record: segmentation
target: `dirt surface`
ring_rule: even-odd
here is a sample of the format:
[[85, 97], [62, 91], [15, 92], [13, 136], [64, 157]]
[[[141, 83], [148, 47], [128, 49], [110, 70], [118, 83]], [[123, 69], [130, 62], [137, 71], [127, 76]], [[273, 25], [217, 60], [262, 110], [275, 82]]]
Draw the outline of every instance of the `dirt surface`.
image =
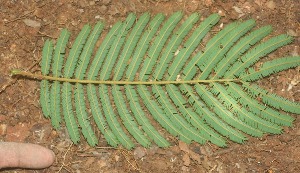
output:
[[[63, 127], [60, 131], [54, 131], [48, 119], [43, 118], [39, 102], [39, 81], [32, 80], [16, 79], [10, 77], [10, 70], [15, 68], [38, 72], [42, 46], [46, 38], [56, 38], [62, 28], [68, 28], [73, 34], [72, 40], [85, 23], [95, 24], [99, 20], [105, 21], [107, 27], [119, 20], [123, 20], [130, 11], [139, 15], [147, 11], [153, 14], [161, 12], [167, 15], [179, 10], [183, 11], [187, 15], [196, 12], [200, 13], [204, 18], [213, 13], [218, 13], [223, 16], [215, 29], [234, 20], [257, 19], [257, 26], [272, 25], [274, 29], [273, 35], [285, 33], [295, 36], [295, 41], [291, 44], [282, 48], [271, 54], [268, 58], [272, 58], [293, 55], [299, 55], [300, 31], [300, 0], [173, 0], [53, 0], [49, 1], [33, 0], [0, 0], [0, 109], [0, 141], [15, 141], [36, 143], [51, 149], [55, 152], [57, 157], [53, 166], [44, 170], [33, 171], [17, 169], [16, 172], [266, 172], [270, 173], [281, 172], [300, 172], [300, 116], [293, 115], [296, 119], [292, 128], [284, 128], [284, 135], [266, 135], [261, 138], [249, 137], [249, 141], [242, 145], [232, 143], [226, 148], [220, 148], [212, 144], [201, 145], [194, 143], [187, 145], [177, 140], [173, 140], [170, 148], [162, 149], [154, 146], [148, 149], [138, 147], [132, 151], [110, 148], [101, 137], [99, 147], [90, 148], [84, 140], [77, 146], [72, 145]], [[294, 101], [300, 101], [300, 86], [294, 84], [300, 81], [299, 67], [282, 72], [258, 82], [263, 87], [277, 94]]]

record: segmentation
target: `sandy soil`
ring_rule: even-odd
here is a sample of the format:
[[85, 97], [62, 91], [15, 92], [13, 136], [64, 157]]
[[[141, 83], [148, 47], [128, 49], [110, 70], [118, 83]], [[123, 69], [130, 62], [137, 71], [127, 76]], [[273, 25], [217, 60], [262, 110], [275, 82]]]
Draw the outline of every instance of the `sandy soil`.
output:
[[[39, 63], [41, 56], [41, 49], [46, 38], [57, 38], [61, 28], [68, 28], [73, 34], [72, 40], [85, 23], [95, 24], [99, 20], [105, 21], [107, 26], [125, 18], [130, 11], [139, 15], [147, 11], [153, 14], [161, 12], [167, 15], [179, 10], [183, 11], [187, 15], [196, 12], [200, 13], [204, 18], [213, 13], [218, 13], [223, 16], [218, 25], [230, 23], [234, 20], [257, 19], [257, 26], [272, 25], [274, 29], [273, 35], [285, 33], [295, 36], [295, 41], [291, 44], [280, 49], [270, 55], [271, 58], [289, 55], [299, 55], [300, 31], [300, 2], [296, 0], [166, 0], [53, 0], [46, 1], [34, 0], [18, 1], [14, 0], [0, 0], [0, 118], [0, 141], [15, 141], [36, 143], [51, 149], [56, 153], [57, 158], [53, 166], [44, 170], [33, 171], [29, 170], [16, 170], [15, 172], [159, 172], [265, 172], [269, 173], [282, 172], [300, 172], [300, 117], [292, 115], [296, 118], [293, 127], [284, 129], [284, 135], [266, 135], [261, 138], [251, 138], [243, 145], [232, 143], [226, 148], [220, 148], [212, 144], [200, 145], [193, 142], [190, 146], [174, 139], [172, 148], [162, 149], [154, 146], [148, 149], [138, 147], [132, 151], [110, 148], [101, 137], [99, 147], [90, 148], [84, 140], [77, 146], [71, 144], [63, 127], [59, 132], [52, 129], [50, 121], [43, 117], [39, 103], [39, 81], [11, 78], [10, 70], [15, 68], [27, 70], [33, 72], [40, 71]], [[300, 101], [300, 88], [299, 84], [290, 88], [291, 80], [299, 81], [300, 77], [299, 68], [282, 72], [260, 81], [259, 85], [277, 94], [294, 101]]]

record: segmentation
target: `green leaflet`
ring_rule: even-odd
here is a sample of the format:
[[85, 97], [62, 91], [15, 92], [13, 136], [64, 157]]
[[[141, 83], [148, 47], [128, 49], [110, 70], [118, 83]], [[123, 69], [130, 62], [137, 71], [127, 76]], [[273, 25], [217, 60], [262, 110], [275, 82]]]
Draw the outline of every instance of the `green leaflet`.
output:
[[272, 38], [258, 45], [257, 45], [249, 51], [243, 56], [241, 57], [240, 61], [238, 61], [234, 64], [230, 70], [225, 73], [224, 77], [229, 78], [233, 76], [237, 76], [237, 77], [244, 74], [245, 73], [247, 68], [251, 66], [259, 60], [259, 58], [263, 57], [276, 49], [292, 42], [292, 40], [293, 40], [291, 36], [285, 35], [284, 34]]
[[[197, 87], [195, 89], [196, 91], [204, 102], [208, 105], [209, 105], [212, 110], [224, 121], [234, 127], [250, 135], [258, 137], [262, 136], [263, 133], [259, 130], [248, 125], [242, 122], [240, 119], [233, 115], [233, 113], [229, 111], [231, 109], [226, 109], [226, 106], [225, 106], [220, 103], [226, 103], [224, 102], [225, 101], [221, 102], [215, 98], [211, 92], [207, 92], [207, 89], [199, 84], [196, 84]], [[241, 136], [241, 141], [242, 143], [243, 139]]]
[[[82, 130], [83, 135], [91, 146], [94, 146], [98, 144], [98, 141], [90, 124], [90, 123], [86, 110], [85, 104], [83, 99], [81, 98], [84, 98], [84, 94], [83, 85], [78, 83], [76, 84], [75, 95], [75, 105], [77, 118], [80, 126]], [[89, 62], [96, 43], [100, 35], [103, 28], [103, 24], [101, 23], [97, 23], [99, 24], [96, 24], [86, 43], [80, 56], [79, 59], [75, 73], [75, 78], [79, 79], [83, 79], [85, 72]]]
[[118, 57], [119, 53], [124, 42], [127, 34], [134, 23], [134, 22], [136, 18], [134, 14], [132, 13], [130, 14], [129, 14], [126, 20], [123, 24], [123, 25], [119, 31], [119, 33], [114, 41], [114, 42], [108, 53], [107, 57], [109, 57], [109, 60], [105, 62], [102, 69], [101, 70], [100, 75], [100, 79], [105, 80], [109, 78], [110, 77], [110, 73], [115, 62]]
[[168, 80], [175, 80], [177, 75], [178, 75], [184, 64], [186, 62], [190, 56], [200, 43], [203, 38], [215, 24], [219, 21], [220, 17], [220, 16], [216, 14], [212, 14], [206, 19], [205, 19], [193, 33], [189, 38], [184, 45], [182, 49], [180, 49], [178, 55], [176, 55], [174, 60], [169, 69], [168, 70], [168, 76], [169, 74]]
[[280, 110], [297, 114], [300, 114], [300, 108], [299, 110], [300, 105], [299, 103], [290, 101], [284, 98], [271, 93], [261, 88], [256, 85], [255, 84], [251, 85], [248, 83], [244, 82], [243, 85], [243, 87], [251, 97], [260, 97], [262, 98], [262, 102], [270, 106]]
[[[63, 29], [60, 34], [59, 38], [55, 47], [53, 60], [52, 65], [52, 75], [56, 77], [60, 77], [63, 63], [66, 45], [67, 45], [70, 34], [66, 29]], [[59, 129], [61, 121], [60, 110], [61, 109], [60, 105], [61, 101], [60, 92], [61, 85], [58, 81], [54, 81], [51, 87], [50, 92], [50, 101], [51, 119], [52, 124], [55, 129]]]
[[242, 23], [235, 27], [234, 31], [232, 31], [225, 35], [218, 44], [220, 44], [213, 48], [211, 54], [208, 54], [208, 56], [204, 56], [200, 58], [200, 60], [197, 65], [199, 66], [201, 70], [201, 75], [200, 73], [199, 79], [205, 79], [208, 77], [212, 70], [221, 59], [224, 55], [237, 40], [256, 25], [254, 20], [249, 20], [247, 21]]
[[[72, 86], [69, 82], [65, 82], [63, 83], [62, 92], [62, 106], [64, 118], [71, 140], [76, 144], [80, 141], [80, 136], [78, 126], [73, 112], [72, 97]], [[68, 78], [73, 76], [75, 69], [76, 64], [82, 50], [85, 44], [90, 32], [90, 27], [89, 25], [85, 25], [82, 29], [80, 33], [78, 35], [73, 45], [74, 45], [71, 49], [69, 55], [65, 64], [64, 69], [63, 76]]]
[[[227, 124], [223, 122], [220, 118], [211, 111], [205, 107], [205, 105], [194, 93], [191, 86], [187, 85], [183, 84], [185, 85], [180, 85], [180, 89], [183, 93], [185, 95], [188, 97], [188, 101], [189, 103], [197, 114], [204, 119], [206, 123], [212, 127], [221, 134], [236, 142], [242, 143], [246, 138], [238, 132], [233, 129]], [[215, 144], [222, 147], [226, 146], [226, 144], [223, 138], [219, 138], [215, 139], [211, 138], [210, 140]]]
[[85, 25], [82, 29], [80, 33], [78, 35], [71, 49], [68, 57], [64, 67], [64, 71], [63, 76], [67, 78], [68, 78], [72, 77], [75, 70], [75, 67], [77, 63], [77, 61], [89, 35], [91, 29], [89, 25]]
[[251, 81], [255, 81], [262, 78], [278, 72], [295, 67], [300, 66], [299, 57], [287, 57], [283, 58], [277, 59], [271, 61], [265, 62], [259, 70], [257, 70], [257, 71], [252, 68], [250, 68], [248, 69], [249, 73], [242, 76], [240, 76], [240, 78], [247, 82]]
[[140, 80], [143, 80], [148, 79], [149, 75], [151, 72], [152, 68], [155, 64], [161, 51], [164, 46], [163, 46], [167, 40], [173, 30], [182, 17], [182, 13], [181, 12], [177, 12], [170, 16], [169, 18], [164, 24], [160, 30], [158, 35], [153, 42], [152, 46], [149, 49], [147, 57], [144, 61], [144, 62], [143, 66], [139, 75]]
[[[172, 114], [166, 114], [164, 113], [164, 109], [159, 106], [158, 103], [151, 99], [151, 96], [146, 86], [138, 86], [138, 90], [141, 97], [144, 101], [147, 108], [148, 109], [155, 120], [170, 133], [175, 136], [179, 136], [179, 139], [187, 143], [190, 143], [192, 139], [188, 137], [185, 134], [181, 129], [182, 129], [181, 124], [178, 123], [178, 119], [173, 119]], [[176, 123], [173, 122], [175, 121]]]
[[87, 91], [89, 102], [91, 107], [91, 111], [96, 124], [97, 124], [97, 126], [100, 130], [109, 145], [115, 147], [120, 143], [117, 139], [115, 135], [113, 133], [109, 128], [107, 124], [106, 120], [102, 113], [96, 92], [96, 87], [93, 85], [88, 85], [87, 87]]
[[51, 117], [50, 108], [50, 98], [49, 87], [50, 89], [49, 81], [45, 80], [42, 80], [40, 84], [40, 102], [42, 110], [43, 113], [46, 118], [50, 118]]
[[96, 24], [85, 45], [82, 52], [81, 53], [77, 66], [75, 74], [75, 78], [79, 79], [83, 79], [85, 73], [93, 51], [94, 49], [94, 47], [102, 31], [104, 26], [103, 23], [100, 22]]
[[194, 13], [188, 18], [174, 34], [170, 39], [168, 44], [167, 45], [165, 50], [163, 50], [162, 55], [158, 62], [156, 67], [154, 70], [154, 74], [153, 76], [154, 80], [158, 80], [162, 79], [163, 76], [166, 69], [167, 69], [168, 65], [172, 59], [183, 39], [188, 33], [192, 28], [193, 25], [198, 21], [199, 17], [200, 16], [196, 13]]
[[178, 92], [180, 92], [178, 88], [174, 85], [168, 85], [167, 88], [167, 90], [170, 94], [170, 96], [175, 105], [176, 105], [187, 121], [199, 130], [199, 133], [206, 139], [217, 145], [221, 146], [225, 146], [225, 142], [221, 137], [220, 135], [219, 135], [208, 126], [206, 124], [203, 120], [202, 114], [199, 115], [191, 110], [191, 108], [187, 108], [185, 105], [187, 104], [187, 100]]
[[211, 15], [202, 21], [198, 21], [200, 15], [195, 13], [185, 18], [182, 12], [176, 12], [166, 19], [163, 14], [158, 14], [152, 17], [147, 12], [138, 18], [133, 14], [129, 14], [124, 22], [118, 22], [111, 27], [94, 55], [94, 47], [104, 27], [101, 22], [97, 23], [92, 32], [89, 25], [84, 26], [74, 42], [68, 54], [68, 58], [64, 62], [64, 56], [70, 33], [64, 29], [58, 39], [54, 49], [51, 41], [47, 40], [44, 45], [41, 66], [41, 75], [13, 69], [12, 74], [41, 79], [40, 101], [44, 117], [50, 117], [54, 128], [58, 129], [62, 121], [60, 117], [62, 111], [64, 117], [64, 121], [72, 141], [76, 144], [80, 142], [79, 125], [84, 137], [91, 146], [96, 146], [100, 139], [99, 130], [109, 145], [116, 147], [120, 145], [128, 149], [136, 147], [136, 142], [145, 147], [150, 147], [152, 142], [161, 147], [167, 147], [177, 141], [169, 141], [165, 139], [170, 134], [187, 143], [196, 142], [203, 144], [209, 142], [221, 147], [225, 147], [228, 139], [238, 143], [244, 143], [249, 135], [259, 137], [266, 133], [278, 134], [282, 132], [282, 126], [291, 126], [294, 119], [289, 113], [300, 114], [300, 104], [278, 96], [259, 87], [255, 82], [278, 72], [300, 66], [300, 56], [279, 58], [265, 62], [260, 66], [256, 63], [273, 51], [293, 41], [292, 37], [285, 35], [274, 36], [266, 41], [265, 37], [273, 31], [270, 26], [261, 27], [252, 31], [256, 21], [233, 22], [212, 36], [207, 43], [200, 43], [203, 39], [219, 21], [220, 16], [216, 14]]
[[112, 90], [112, 94], [115, 99], [115, 103], [119, 113], [120, 117], [123, 121], [123, 123], [126, 128], [129, 132], [141, 145], [145, 147], [149, 147], [150, 146], [150, 142], [148, 138], [145, 135], [144, 137], [143, 131], [140, 130], [137, 123], [135, 121], [128, 109], [127, 110], [126, 104], [122, 95], [124, 95], [120, 92], [120, 87], [116, 85], [114, 85]]
[[258, 116], [256, 116], [250, 112], [249, 112], [244, 108], [239, 106], [238, 102], [231, 97], [223, 86], [219, 84], [215, 83], [212, 88], [211, 91], [217, 96], [220, 101], [222, 101], [223, 105], [232, 111], [240, 120], [245, 122], [248, 125], [254, 128], [256, 128], [264, 132], [272, 133], [274, 134], [278, 134], [282, 132], [282, 128], [277, 125], [263, 119]]
[[117, 22], [111, 29], [103, 41], [103, 42], [97, 51], [97, 52], [94, 59], [90, 65], [92, 66], [89, 69], [88, 75], [88, 79], [95, 80], [97, 76], [102, 64], [105, 57], [110, 49], [111, 45], [113, 44], [116, 37], [122, 24], [121, 22]]
[[70, 32], [65, 29], [63, 29], [59, 37], [55, 47], [53, 59], [52, 66], [52, 72], [53, 76], [59, 77], [61, 75], [61, 71], [63, 63], [65, 52], [66, 51], [65, 49], [68, 42], [68, 40], [70, 36]]
[[220, 61], [214, 69], [215, 70], [215, 74], [213, 78], [218, 78], [222, 77], [227, 70], [231, 67], [233, 63], [237, 61], [240, 56], [249, 49], [253, 45], [262, 39], [270, 33], [271, 33], [272, 29], [271, 26], [266, 26], [261, 28], [260, 28], [252, 32], [248, 35], [240, 39], [237, 43], [237, 44], [232, 47], [229, 52], [227, 52], [225, 57], [222, 59]]
[[[50, 95], [49, 90], [50, 86], [49, 85], [49, 81], [45, 80], [42, 80], [40, 86], [40, 101], [43, 113], [46, 118], [48, 118], [51, 116], [50, 111]], [[43, 48], [42, 57], [41, 67], [41, 71], [43, 75], [48, 75], [49, 73], [52, 56], [53, 50], [53, 45], [51, 41], [50, 40], [46, 40], [46, 41]]]
[[43, 75], [47, 75], [49, 74], [50, 66], [52, 58], [53, 48], [53, 44], [50, 40], [46, 40], [44, 44], [44, 45], [42, 53], [41, 70], [41, 71]]
[[[203, 62], [208, 62], [209, 57], [210, 57], [216, 53], [218, 51], [215, 49], [222, 49], [222, 47], [220, 47], [222, 38], [229, 34], [231, 31], [239, 25], [236, 23], [231, 23], [222, 30], [209, 41], [206, 46], [206, 50], [203, 54], [200, 52], [190, 60], [184, 69], [182, 73], [183, 73], [184, 79], [188, 79], [186, 80], [192, 79], [197, 72], [196, 70], [197, 68], [197, 64], [200, 64], [200, 60]], [[203, 57], [207, 57], [208, 58], [203, 58]], [[203, 64], [202, 67], [204, 66]]]
[[76, 84], [76, 87], [74, 95], [75, 95], [75, 105], [77, 118], [83, 135], [86, 139], [89, 144], [89, 145], [94, 146], [98, 144], [98, 142], [97, 138], [94, 133], [93, 128], [92, 128], [86, 111], [86, 107], [84, 101], [84, 96], [83, 85], [81, 84]]
[[[89, 84], [87, 87], [87, 92], [88, 98], [91, 108], [91, 112], [97, 126], [103, 134], [105, 138], [109, 145], [116, 147], [120, 143], [114, 134], [109, 127], [105, 118], [102, 112], [103, 108], [99, 102], [98, 99], [96, 91], [96, 86]], [[91, 66], [89, 69], [88, 75], [88, 79], [96, 79], [98, 72], [107, 53], [118, 33], [118, 29], [120, 28], [122, 23], [121, 22], [117, 22], [111, 29], [103, 41], [103, 42], [97, 51], [97, 52], [94, 59], [91, 64]]]
[[73, 112], [72, 99], [72, 86], [70, 83], [66, 82], [64, 82], [62, 88], [62, 106], [64, 118], [69, 135], [72, 141], [76, 144], [80, 141], [80, 136], [78, 126]]
[[119, 80], [122, 78], [123, 74], [124, 71], [129, 61], [129, 58], [131, 58], [132, 53], [140, 37], [150, 18], [150, 16], [148, 13], [144, 13], [146, 14], [142, 15], [133, 28], [128, 38], [120, 55], [120, 58], [117, 64], [116, 65], [114, 72], [114, 80]]
[[100, 85], [99, 89], [100, 99], [104, 108], [104, 111], [103, 109], [108, 124], [112, 130], [112, 131], [116, 137], [124, 147], [128, 149], [132, 149], [135, 146], [132, 141], [128, 136], [123, 130], [119, 122], [118, 122], [116, 114], [115, 114], [112, 106], [111, 106], [108, 94], [108, 87], [105, 85]]
[[164, 15], [162, 14], [157, 14], [151, 21], [145, 31], [137, 45], [136, 49], [130, 62], [128, 68], [126, 72], [126, 78], [129, 80], [133, 80], [135, 77], [135, 75], [134, 75], [140, 66], [140, 65], [145, 54], [149, 46], [149, 44], [152, 38], [157, 31], [160, 25], [163, 21], [164, 19]]
[[[118, 57], [120, 51], [125, 40], [125, 37], [129, 31], [133, 24], [136, 18], [134, 14], [131, 13], [127, 18], [125, 22], [123, 23], [119, 32], [109, 50], [107, 57], [111, 58], [103, 64], [100, 74], [100, 79], [106, 79], [110, 77], [110, 73], [115, 62]], [[108, 124], [112, 130], [112, 131], [121, 144], [128, 149], [130, 149], [134, 147], [133, 143], [129, 138], [123, 131], [121, 126], [119, 122], [118, 122], [109, 98], [108, 96], [104, 96], [106, 97], [100, 100], [104, 106], [103, 106], [105, 114], [107, 117]], [[99, 89], [100, 95], [103, 94], [108, 94], [108, 87], [104, 85], [100, 85]], [[127, 115], [123, 115], [123, 124], [128, 127], [128, 123], [124, 122], [124, 119], [129, 119], [129, 116], [125, 117]], [[119, 95], [118, 91], [114, 91], [114, 98]], [[143, 143], [145, 146], [150, 145], [147, 142]], [[140, 137], [141, 133], [134, 134]], [[113, 87], [114, 90], [116, 89], [114, 85]], [[122, 59], [125, 57], [121, 57]], [[123, 110], [125, 109], [120, 109]], [[120, 112], [123, 113], [125, 112]], [[139, 138], [142, 139], [144, 138]]]
[[153, 89], [154, 96], [162, 106], [163, 110], [164, 110], [166, 115], [173, 116], [169, 118], [171, 119], [171, 120], [177, 127], [177, 128], [181, 130], [184, 135], [184, 138], [189, 138], [199, 143], [203, 143], [202, 144], [206, 142], [206, 139], [197, 131], [195, 127], [194, 127], [185, 120], [184, 119], [178, 112], [168, 101], [168, 99], [163, 90], [161, 87], [162, 86], [154, 86]]
[[144, 113], [141, 106], [140, 106], [138, 98], [139, 98], [136, 92], [134, 87], [130, 85], [126, 85], [125, 87], [126, 92], [126, 96], [128, 96], [128, 99], [131, 100], [129, 103], [133, 113], [137, 121], [148, 136], [150, 138], [160, 147], [166, 147], [170, 145], [168, 141], [163, 138], [156, 129], [152, 126], [150, 122]]
[[243, 91], [241, 87], [234, 83], [230, 83], [228, 88], [227, 91], [241, 104], [246, 108], [256, 115], [261, 117], [265, 119], [275, 123], [279, 125], [291, 126], [294, 119], [294, 118], [291, 117], [287, 115], [281, 113], [273, 109], [261, 104], [255, 99], [254, 99], [249, 96], [244, 92]]

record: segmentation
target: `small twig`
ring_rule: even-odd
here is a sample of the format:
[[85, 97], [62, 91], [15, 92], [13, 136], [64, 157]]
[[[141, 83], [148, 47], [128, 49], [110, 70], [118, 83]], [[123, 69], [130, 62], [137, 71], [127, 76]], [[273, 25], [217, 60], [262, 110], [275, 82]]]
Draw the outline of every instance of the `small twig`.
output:
[[57, 172], [57, 173], [61, 172], [62, 168], [63, 169], [65, 165], [64, 161], [65, 163], [66, 156], [69, 151], [71, 148], [73, 144], [72, 142], [63, 156], [63, 160], [62, 164], [60, 168]]
[[45, 36], [53, 39], [57, 39], [57, 37], [52, 36], [42, 32], [38, 31], [39, 34], [42, 34], [40, 35], [36, 35], [36, 37], [44, 37]]
[[25, 14], [18, 17], [12, 20], [8, 21], [5, 22], [5, 25], [19, 20], [23, 19], [27, 16], [35, 11], [37, 9], [33, 9], [35, 10], [30, 11]]
[[7, 88], [16, 83], [17, 79], [15, 79], [8, 82], [8, 83], [3, 86], [2, 87], [0, 91], [0, 94], [6, 90], [6, 88]]
[[121, 153], [125, 158], [126, 160], [133, 169], [138, 171], [138, 172], [142, 173], [141, 169], [139, 168], [137, 163], [136, 160], [134, 160], [135, 164], [135, 165], [131, 162], [127, 153], [122, 149], [120, 149]]

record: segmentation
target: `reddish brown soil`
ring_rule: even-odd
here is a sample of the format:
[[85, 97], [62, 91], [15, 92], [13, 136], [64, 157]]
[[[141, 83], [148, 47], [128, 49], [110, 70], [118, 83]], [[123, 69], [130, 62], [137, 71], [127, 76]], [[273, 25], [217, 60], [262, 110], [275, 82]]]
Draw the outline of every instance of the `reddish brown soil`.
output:
[[[47, 169], [35, 171], [18, 169], [16, 172], [145, 172], [266, 172], [270, 173], [281, 172], [300, 172], [300, 117], [293, 115], [296, 119], [293, 127], [284, 129], [284, 135], [267, 135], [259, 139], [251, 137], [244, 145], [232, 143], [226, 148], [219, 148], [211, 144], [201, 145], [194, 143], [189, 146], [174, 139], [172, 147], [164, 149], [153, 147], [149, 149], [138, 147], [132, 151], [108, 148], [106, 142], [101, 138], [99, 148], [90, 148], [84, 140], [80, 145], [75, 146], [69, 141], [64, 128], [60, 131], [53, 131], [49, 120], [43, 118], [39, 104], [39, 81], [32, 80], [11, 78], [10, 70], [15, 68], [27, 70], [34, 72], [39, 70], [39, 64], [42, 46], [46, 38], [57, 38], [61, 28], [67, 28], [73, 33], [78, 33], [81, 27], [87, 23], [93, 24], [100, 20], [106, 21], [107, 26], [125, 18], [130, 11], [139, 15], [147, 11], [153, 14], [160, 12], [167, 14], [180, 10], [188, 14], [195, 12], [201, 13], [205, 17], [212, 13], [220, 13], [223, 17], [218, 26], [222, 23], [226, 24], [234, 20], [241, 20], [251, 18], [257, 19], [257, 26], [272, 25], [274, 29], [274, 35], [285, 33], [295, 36], [295, 41], [291, 44], [280, 49], [270, 55], [270, 58], [291, 55], [299, 55], [300, 31], [300, 0], [180, 0], [51, 0], [47, 1], [33, 0], [24, 1], [8, 0], [2, 0], [0, 4], [0, 100], [0, 141], [16, 141], [36, 143], [51, 149], [56, 153], [57, 159], [53, 166]], [[292, 81], [297, 83], [300, 79], [299, 67], [282, 72], [259, 82], [260, 86], [264, 87], [279, 95], [295, 101], [300, 101], [300, 88], [299, 84], [287, 90]], [[30, 19], [36, 22], [31, 24], [25, 23], [23, 19]], [[33, 27], [33, 24], [42, 25]]]

